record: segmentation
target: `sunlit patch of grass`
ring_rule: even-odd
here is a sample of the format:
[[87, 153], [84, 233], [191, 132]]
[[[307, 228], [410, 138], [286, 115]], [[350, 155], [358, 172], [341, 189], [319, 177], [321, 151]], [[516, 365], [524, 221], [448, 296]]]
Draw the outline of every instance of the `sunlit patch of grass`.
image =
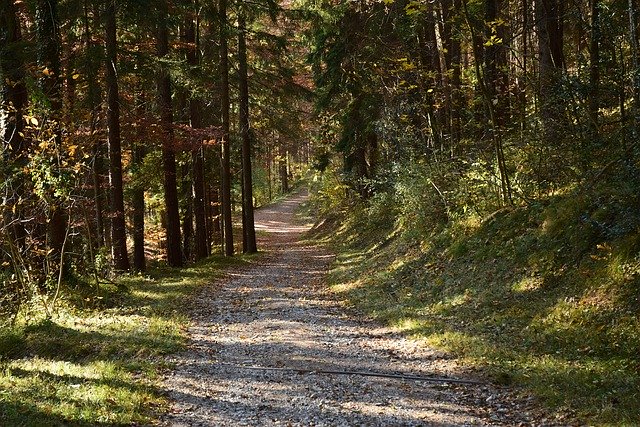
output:
[[430, 235], [398, 231], [392, 222], [385, 228], [371, 229], [359, 214], [337, 223], [341, 225], [331, 241], [339, 254], [330, 278], [334, 291], [364, 312], [434, 346], [451, 352], [498, 383], [518, 385], [534, 393], [552, 408], [568, 409], [594, 425], [635, 425], [640, 417], [640, 317], [640, 254], [640, 238], [635, 234], [607, 242], [577, 219], [589, 207], [585, 199], [567, 200], [557, 197], [547, 208], [536, 206], [505, 210], [480, 223], [476, 218], [433, 231]]
[[67, 294], [50, 317], [46, 317], [43, 311], [29, 310], [29, 318], [21, 317], [15, 326], [0, 328], [0, 425], [49, 426], [78, 425], [82, 426], [152, 424], [166, 406], [166, 397], [157, 385], [163, 371], [168, 368], [164, 356], [180, 350], [186, 341], [187, 314], [184, 310], [186, 298], [211, 281], [228, 265], [250, 262], [253, 257], [237, 257], [233, 259], [213, 257], [192, 267], [179, 270], [157, 268], [144, 275], [123, 276], [116, 284], [103, 285], [91, 294]]

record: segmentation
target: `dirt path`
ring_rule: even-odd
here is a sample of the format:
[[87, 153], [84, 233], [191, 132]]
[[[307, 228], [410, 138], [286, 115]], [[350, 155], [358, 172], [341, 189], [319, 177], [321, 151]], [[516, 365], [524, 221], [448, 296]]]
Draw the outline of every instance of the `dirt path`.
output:
[[205, 289], [194, 301], [192, 324], [189, 330], [192, 342], [188, 350], [173, 360], [178, 367], [166, 378], [164, 385], [174, 403], [164, 422], [172, 426], [361, 426], [561, 425], [533, 414], [528, 401], [514, 399], [512, 392], [487, 385], [438, 383], [392, 378], [298, 372], [289, 369], [340, 371], [365, 371], [392, 374], [465, 378], [456, 362], [373, 322], [359, 319], [334, 300], [322, 289], [322, 279], [333, 256], [321, 248], [299, 242], [308, 227], [295, 222], [294, 212], [305, 196], [300, 193], [277, 205], [257, 212], [257, 227], [261, 236], [259, 246], [269, 252], [248, 268], [229, 272], [226, 280]]

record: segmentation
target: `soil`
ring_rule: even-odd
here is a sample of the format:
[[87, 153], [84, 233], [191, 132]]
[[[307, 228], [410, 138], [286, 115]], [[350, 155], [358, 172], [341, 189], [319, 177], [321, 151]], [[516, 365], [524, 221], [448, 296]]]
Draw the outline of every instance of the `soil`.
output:
[[[165, 377], [164, 386], [172, 402], [171, 410], [163, 420], [164, 425], [177, 426], [552, 426], [570, 424], [564, 417], [544, 415], [535, 401], [510, 388], [497, 386], [475, 377], [450, 356], [404, 336], [396, 330], [383, 326], [348, 308], [328, 290], [324, 279], [334, 256], [325, 248], [304, 238], [311, 225], [303, 223], [296, 215], [297, 208], [308, 198], [304, 192], [298, 192], [281, 203], [256, 211], [256, 224], [261, 254], [246, 267], [230, 269], [224, 279], [204, 288], [191, 303], [190, 343], [187, 350], [169, 360], [176, 368]], [[462, 382], [449, 382], [445, 379], [456, 379]]]

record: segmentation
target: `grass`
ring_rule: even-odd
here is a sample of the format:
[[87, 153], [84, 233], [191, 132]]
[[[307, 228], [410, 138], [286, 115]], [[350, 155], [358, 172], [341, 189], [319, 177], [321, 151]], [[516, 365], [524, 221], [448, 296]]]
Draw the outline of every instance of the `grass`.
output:
[[158, 417], [167, 407], [167, 400], [159, 386], [161, 375], [168, 367], [164, 356], [179, 351], [186, 344], [185, 331], [187, 323], [185, 299], [220, 274], [223, 267], [247, 262], [249, 258], [241, 257], [231, 259], [214, 256], [192, 267], [179, 270], [156, 268], [146, 275], [123, 276], [116, 284], [66, 293], [67, 297], [58, 305], [53, 315], [47, 317], [32, 307], [27, 318], [23, 315], [14, 326], [0, 329], [0, 425], [25, 426], [78, 426], [155, 424]]
[[339, 254], [331, 276], [333, 289], [359, 309], [417, 338], [454, 354], [498, 383], [516, 385], [536, 395], [551, 408], [569, 411], [589, 423], [599, 425], [638, 425], [640, 418], [640, 238], [637, 229], [611, 239], [599, 235], [579, 218], [585, 207], [584, 201], [561, 198], [547, 204], [505, 210], [483, 221], [467, 217], [430, 231], [415, 230], [386, 217], [385, 212], [370, 212], [359, 208], [324, 225], [317, 237], [331, 242]]

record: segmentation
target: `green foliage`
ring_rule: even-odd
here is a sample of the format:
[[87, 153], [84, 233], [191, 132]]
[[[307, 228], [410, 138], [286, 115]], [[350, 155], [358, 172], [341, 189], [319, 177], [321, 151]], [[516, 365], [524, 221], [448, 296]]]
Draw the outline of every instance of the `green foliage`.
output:
[[44, 314], [32, 311], [28, 319], [21, 315], [14, 326], [4, 325], [0, 328], [0, 425], [87, 425], [111, 425], [154, 424], [167, 405], [166, 396], [158, 386], [163, 370], [169, 368], [164, 357], [183, 348], [185, 340], [186, 313], [180, 309], [182, 302], [202, 286], [207, 285], [226, 265], [244, 263], [240, 260], [211, 258], [191, 268], [180, 270], [153, 270], [146, 276], [124, 276], [115, 284], [104, 284], [92, 289], [81, 288], [65, 292], [63, 302], [52, 316], [45, 318]]
[[331, 277], [335, 291], [363, 310], [413, 336], [452, 352], [499, 383], [516, 384], [536, 394], [547, 406], [575, 411], [588, 424], [625, 425], [637, 421], [640, 378], [637, 371], [637, 356], [640, 352], [640, 299], [640, 216], [637, 212], [637, 183], [620, 167], [602, 175], [597, 185], [575, 189], [528, 206], [508, 207], [480, 217], [476, 211], [461, 209], [456, 187], [444, 187], [453, 213], [446, 222], [431, 204], [438, 202], [436, 193], [430, 195], [428, 178], [434, 175], [422, 165], [414, 165], [399, 172], [393, 193], [378, 194], [367, 204], [358, 204], [332, 220], [330, 229], [320, 234], [334, 244], [340, 254]]

